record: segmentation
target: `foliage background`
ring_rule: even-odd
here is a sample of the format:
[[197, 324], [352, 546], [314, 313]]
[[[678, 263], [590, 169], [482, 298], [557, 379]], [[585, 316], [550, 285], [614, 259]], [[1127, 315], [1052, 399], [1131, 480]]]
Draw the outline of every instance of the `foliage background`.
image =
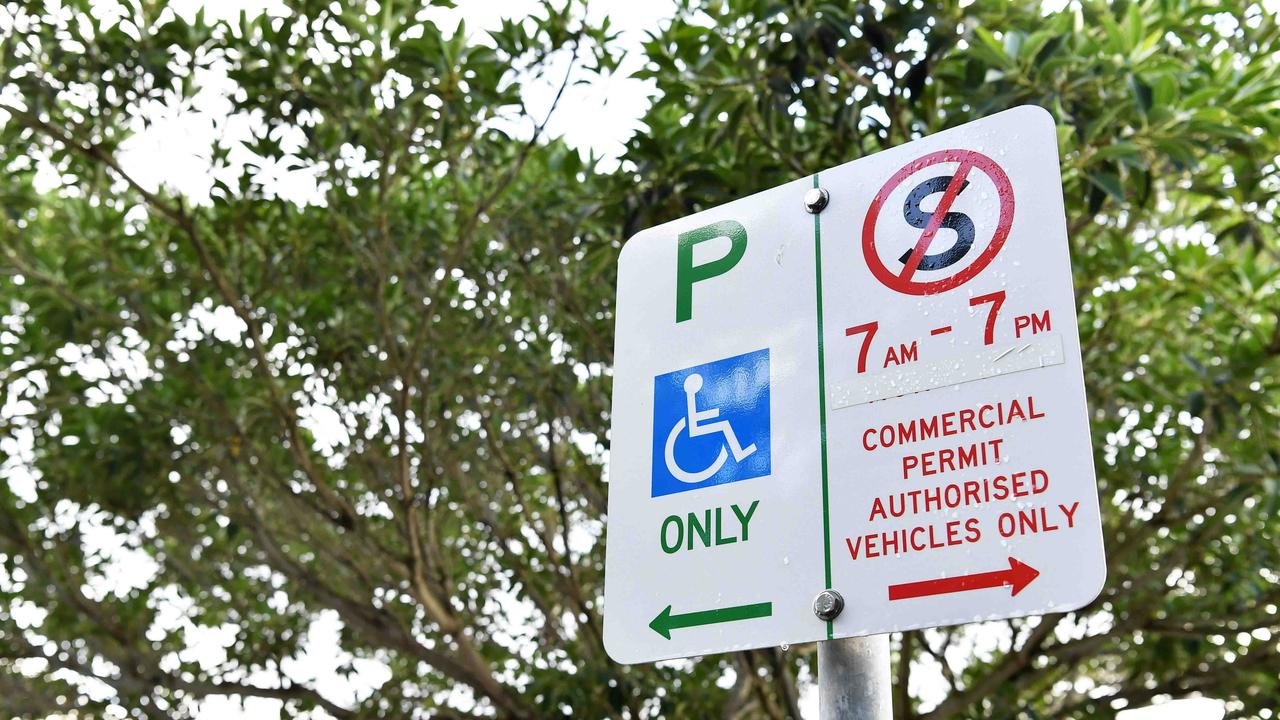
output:
[[[894, 635], [896, 712], [900, 718], [1110, 717], [1127, 705], [1200, 693], [1225, 699], [1231, 717], [1271, 718], [1280, 689], [1277, 494], [1280, 310], [1276, 224], [1280, 114], [1276, 14], [1258, 5], [1164, 0], [1076, 3], [1051, 14], [1032, 2], [853, 3], [689, 0], [645, 45], [644, 71], [658, 94], [618, 164], [582, 155], [545, 132], [547, 117], [523, 106], [520, 84], [609, 74], [621, 59], [612, 27], [560, 1], [486, 35], [441, 32], [414, 3], [289, 3], [288, 17], [186, 22], [157, 2], [95, 3], [0, 3], [0, 278], [0, 452], [0, 714], [18, 717], [187, 717], [212, 695], [277, 698], [288, 716], [385, 717], [792, 717], [813, 674], [814, 648], [764, 649], [654, 666], [618, 667], [603, 655], [600, 632], [613, 271], [620, 244], [637, 230], [1017, 104], [1040, 103], [1057, 117], [1110, 567], [1107, 590], [1082, 611], [1006, 623]], [[128, 175], [117, 154], [157, 108], [189, 106], [215, 71], [228, 74], [231, 109], [251, 137], [212, 148], [211, 199], [202, 204]], [[378, 691], [344, 699], [288, 670], [320, 611], [339, 614], [344, 668], [383, 667]], [[274, 193], [269, 175], [289, 166], [314, 174], [316, 197], [301, 203]], [[184, 649], [208, 627], [227, 633], [225, 657], [203, 662]]]

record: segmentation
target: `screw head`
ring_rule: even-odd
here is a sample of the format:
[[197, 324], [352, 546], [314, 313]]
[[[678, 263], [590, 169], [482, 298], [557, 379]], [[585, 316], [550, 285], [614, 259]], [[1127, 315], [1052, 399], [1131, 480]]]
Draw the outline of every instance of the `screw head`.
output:
[[842, 595], [835, 590], [827, 589], [819, 593], [815, 598], [813, 604], [813, 609], [816, 616], [823, 621], [830, 621], [835, 619], [842, 611], [844, 607], [844, 601]]
[[804, 200], [804, 205], [807, 212], [811, 214], [815, 214], [819, 213], [828, 205], [830, 196], [828, 191], [823, 188], [812, 188], [805, 193]]

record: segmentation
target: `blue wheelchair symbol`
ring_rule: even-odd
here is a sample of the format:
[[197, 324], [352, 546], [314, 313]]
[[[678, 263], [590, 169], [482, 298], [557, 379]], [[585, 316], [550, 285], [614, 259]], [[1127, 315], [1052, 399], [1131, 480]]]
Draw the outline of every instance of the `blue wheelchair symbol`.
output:
[[768, 348], [660, 375], [655, 378], [652, 483], [651, 497], [655, 497], [765, 476], [770, 473], [770, 373]]

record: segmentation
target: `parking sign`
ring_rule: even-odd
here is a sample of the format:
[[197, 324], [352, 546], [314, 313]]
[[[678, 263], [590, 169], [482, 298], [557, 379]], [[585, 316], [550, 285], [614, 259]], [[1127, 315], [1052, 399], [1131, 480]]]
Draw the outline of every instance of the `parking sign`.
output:
[[[626, 244], [619, 262], [605, 595], [605, 645], [613, 659], [634, 662], [1069, 610], [1096, 598], [1106, 575], [1053, 121], [1042, 108], [1022, 107], [953, 129], [640, 233]], [[826, 589], [843, 595], [844, 611], [832, 619], [817, 617], [811, 603]]]

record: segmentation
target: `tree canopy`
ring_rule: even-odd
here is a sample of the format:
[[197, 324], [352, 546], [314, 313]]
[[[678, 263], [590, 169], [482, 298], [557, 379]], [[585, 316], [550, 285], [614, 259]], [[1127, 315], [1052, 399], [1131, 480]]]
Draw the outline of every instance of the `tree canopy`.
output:
[[[1107, 589], [1086, 609], [1039, 618], [894, 635], [895, 712], [899, 718], [1112, 717], [1120, 708], [1199, 693], [1226, 700], [1231, 717], [1270, 718], [1280, 689], [1280, 296], [1276, 218], [1280, 185], [1280, 27], [1261, 5], [1163, 0], [1073, 3], [1056, 12], [1028, 0], [863, 3], [688, 0], [643, 45], [656, 96], [618, 161], [589, 156], [546, 132], [548, 113], [527, 107], [520, 90], [531, 82], [571, 83], [614, 72], [622, 56], [615, 28], [562, 1], [487, 33], [443, 29], [418, 2], [288, 2], [288, 15], [185, 20], [157, 1], [57, 3], [0, 3], [0, 545], [0, 714], [17, 717], [185, 717], [215, 694], [280, 699], [287, 717], [794, 717], [816, 661], [812, 646], [754, 650], [657, 665], [619, 666], [605, 657], [600, 636], [615, 258], [635, 231], [1019, 104], [1040, 104], [1056, 117], [1109, 562]], [[224, 73], [230, 113], [249, 136], [210, 147], [207, 201], [131, 176], [120, 149], [163, 110], [188, 108]], [[322, 611], [340, 616], [344, 652], [386, 666], [388, 678], [373, 694], [346, 701], [283, 670]], [[225, 659], [203, 663], [184, 651], [196, 628], [229, 628]], [[313, 174], [317, 192], [302, 203], [273, 190], [270, 169], [282, 166]]]

